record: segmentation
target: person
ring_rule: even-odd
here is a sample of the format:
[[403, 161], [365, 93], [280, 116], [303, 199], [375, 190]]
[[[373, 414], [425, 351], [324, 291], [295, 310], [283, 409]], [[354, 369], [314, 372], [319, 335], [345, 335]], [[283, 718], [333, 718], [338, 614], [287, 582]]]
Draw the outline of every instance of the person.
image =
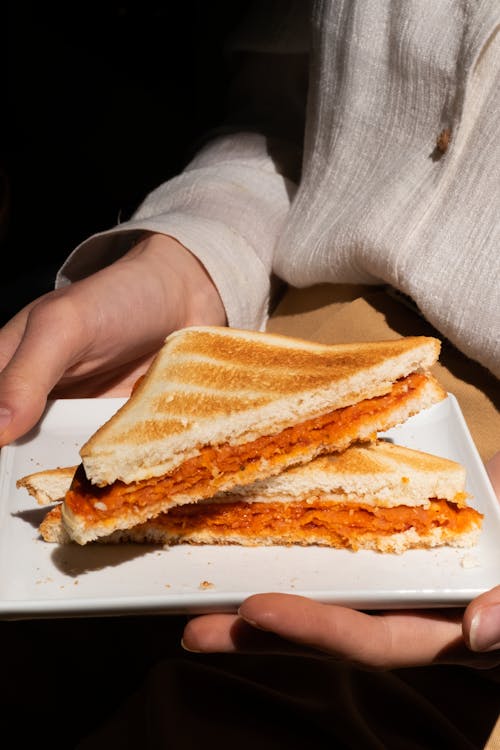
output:
[[[500, 99], [500, 10], [495, 0], [477, 3], [449, 0], [395, 4], [388, 0], [257, 3], [241, 31], [228, 41], [235, 69], [228, 113], [218, 130], [209, 135], [182, 172], [150, 193], [128, 221], [88, 238], [72, 252], [57, 274], [56, 288], [20, 310], [0, 331], [0, 442], [3, 446], [26, 433], [41, 417], [48, 397], [127, 394], [168, 333], [180, 327], [203, 324], [265, 329], [280, 284], [304, 288], [318, 283], [390, 285], [411, 298], [427, 321], [460, 352], [498, 378], [500, 374], [498, 185], [500, 157], [497, 128]], [[498, 585], [460, 610], [362, 612], [286, 594], [253, 594], [235, 614], [212, 614], [189, 619], [183, 627], [182, 644], [188, 656], [187, 672], [162, 665], [126, 710], [122, 731], [116, 719], [81, 746], [91, 748], [120, 737], [124, 744], [139, 740], [131, 716], [140, 716], [159, 732], [165, 746], [190, 747], [206, 736], [214, 710], [220, 719], [212, 736], [225, 746], [237, 741], [242, 748], [258, 741], [265, 747], [297, 747], [312, 736], [340, 747], [476, 747], [484, 727], [476, 716], [467, 729], [453, 725], [448, 712], [479, 696], [489, 720], [500, 703], [500, 589]], [[232, 691], [260, 706], [260, 721], [240, 726], [250, 708], [230, 700]], [[500, 446], [487, 467], [500, 498]], [[294, 709], [284, 717], [282, 692], [285, 681]], [[205, 672], [195, 671], [196, 658], [208, 655]], [[303, 710], [308, 717], [305, 725], [292, 722]], [[199, 726], [187, 719], [195, 704]], [[172, 735], [174, 713], [183, 724]], [[227, 699], [232, 713], [220, 706]], [[408, 724], [408, 706], [415, 712]]]

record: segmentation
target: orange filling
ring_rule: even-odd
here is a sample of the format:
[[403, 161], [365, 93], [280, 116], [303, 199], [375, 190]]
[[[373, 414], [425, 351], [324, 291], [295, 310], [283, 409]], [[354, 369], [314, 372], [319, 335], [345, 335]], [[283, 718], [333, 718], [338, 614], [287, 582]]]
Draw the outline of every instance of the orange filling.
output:
[[188, 492], [196, 486], [198, 497], [209, 497], [217, 492], [229, 475], [235, 476], [237, 484], [246, 484], [254, 480], [262, 458], [275, 464], [285, 464], [286, 457], [292, 455], [299, 460], [301, 455], [308, 456], [333, 450], [341, 444], [346, 445], [355, 439], [367, 418], [380, 420], [377, 429], [386, 429], [384, 421], [397, 405], [407, 399], [411, 394], [425, 386], [427, 379], [424, 374], [414, 373], [394, 384], [389, 393], [348, 406], [290, 427], [275, 435], [264, 436], [245, 444], [234, 446], [228, 444], [200, 447], [199, 455], [187, 460], [170, 474], [128, 484], [118, 481], [106, 487], [96, 487], [87, 480], [82, 466], [77, 470], [70, 489], [66, 495], [65, 504], [75, 514], [86, 518], [88, 523], [95, 521], [102, 522], [126, 505], [128, 509], [150, 507], [162, 511], [161, 505], [169, 495]]
[[356, 546], [356, 540], [366, 534], [391, 535], [413, 528], [421, 536], [426, 536], [433, 528], [444, 527], [456, 535], [473, 529], [481, 523], [482, 514], [470, 507], [461, 508], [456, 504], [445, 500], [433, 499], [428, 507], [410, 507], [401, 505], [390, 508], [382, 508], [369, 505], [338, 504], [316, 501], [312, 505], [301, 501], [286, 503], [273, 502], [267, 503], [258, 502], [198, 503], [174, 507], [166, 513], [160, 514], [153, 522], [172, 534], [189, 539], [190, 534], [209, 531], [222, 542], [226, 536], [236, 536], [250, 539], [269, 538], [299, 543], [318, 536], [335, 546]]

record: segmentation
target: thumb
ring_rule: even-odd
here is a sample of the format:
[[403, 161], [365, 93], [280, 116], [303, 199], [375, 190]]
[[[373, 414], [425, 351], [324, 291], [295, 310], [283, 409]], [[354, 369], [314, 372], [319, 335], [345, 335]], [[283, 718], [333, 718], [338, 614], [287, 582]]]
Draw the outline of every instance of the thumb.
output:
[[46, 319], [42, 330], [36, 315], [26, 315], [13, 318], [0, 332], [0, 346], [7, 362], [0, 374], [0, 446], [6, 445], [26, 433], [38, 422], [46, 406], [48, 395], [67, 367], [70, 354], [68, 345], [61, 330], [60, 320], [56, 322]]
[[45, 372], [46, 378], [42, 379], [41, 374], [42, 368], [37, 368], [36, 375], [33, 375], [34, 369], [26, 360], [16, 354], [13, 360], [0, 375], [0, 446], [4, 446], [27, 432], [37, 423], [44, 411], [51, 382], [50, 374]]
[[500, 585], [475, 598], [466, 609], [463, 620], [463, 632], [465, 641], [471, 650], [477, 652], [495, 652], [500, 653]]

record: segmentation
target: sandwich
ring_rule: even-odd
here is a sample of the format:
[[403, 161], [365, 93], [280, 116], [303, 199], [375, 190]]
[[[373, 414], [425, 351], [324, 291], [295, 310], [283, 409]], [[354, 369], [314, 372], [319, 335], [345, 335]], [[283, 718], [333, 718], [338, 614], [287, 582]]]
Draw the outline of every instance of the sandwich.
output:
[[[384, 553], [401, 553], [412, 548], [429, 548], [440, 546], [471, 547], [476, 543], [482, 526], [483, 515], [469, 505], [465, 485], [466, 476], [464, 467], [456, 462], [380, 440], [370, 443], [354, 445], [342, 452], [319, 456], [307, 463], [289, 468], [279, 474], [195, 503], [178, 505], [132, 528], [115, 531], [97, 541], [108, 544], [137, 543], [172, 545], [181, 543], [200, 544], [234, 544], [246, 546], [286, 545], [316, 545], [354, 550], [369, 549]], [[21, 484], [40, 502], [62, 500], [76, 468], [60, 469], [59, 499], [50, 493], [57, 487], [51, 472], [39, 472], [24, 478]], [[63, 544], [71, 541], [62, 521], [62, 501], [46, 514], [40, 526], [40, 534], [45, 541]]]
[[397, 340], [337, 345], [324, 345], [278, 335], [220, 327], [191, 327], [171, 334], [125, 404], [83, 444], [80, 450], [81, 461], [62, 505], [62, 521], [70, 537], [82, 545], [118, 530], [133, 528], [176, 506], [193, 503], [280, 473], [290, 466], [303, 464], [322, 454], [344, 450], [354, 442], [372, 440], [379, 431], [386, 430], [445, 398], [447, 394], [428, 370], [439, 357], [440, 342], [432, 337], [404, 337]]

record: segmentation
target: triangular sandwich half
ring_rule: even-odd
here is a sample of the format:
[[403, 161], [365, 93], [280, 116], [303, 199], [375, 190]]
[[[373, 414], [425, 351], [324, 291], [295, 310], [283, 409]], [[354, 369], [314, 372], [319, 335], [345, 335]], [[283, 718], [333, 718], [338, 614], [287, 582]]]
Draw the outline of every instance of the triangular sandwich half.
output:
[[433, 337], [409, 337], [388, 341], [328, 346], [278, 335], [218, 327], [192, 327], [171, 334], [127, 402], [80, 449], [82, 464], [63, 503], [63, 521], [70, 536], [82, 545], [118, 529], [129, 529], [176, 505], [193, 502], [283, 471], [287, 466], [306, 462], [322, 453], [342, 450], [355, 441], [367, 440], [446, 397], [446, 393], [428, 371], [438, 358], [441, 343]]
[[[119, 530], [97, 541], [114, 544], [129, 542], [168, 545], [182, 543], [202, 544], [275, 545], [319, 545], [337, 548], [362, 549], [399, 553], [411, 548], [428, 548], [444, 545], [470, 547], [478, 541], [483, 515], [469, 505], [465, 487], [465, 468], [456, 462], [380, 440], [371, 444], [351, 446], [343, 452], [319, 457], [306, 464], [290, 468], [280, 474], [228, 493], [220, 493], [212, 498], [176, 507], [128, 530]], [[71, 541], [62, 523], [61, 504], [49, 511], [39, 528], [45, 541], [63, 543]], [[23, 486], [38, 499], [44, 501], [50, 496], [47, 484], [56, 487], [48, 472], [39, 472], [24, 479]], [[71, 469], [61, 475], [60, 490], [71, 481]]]

